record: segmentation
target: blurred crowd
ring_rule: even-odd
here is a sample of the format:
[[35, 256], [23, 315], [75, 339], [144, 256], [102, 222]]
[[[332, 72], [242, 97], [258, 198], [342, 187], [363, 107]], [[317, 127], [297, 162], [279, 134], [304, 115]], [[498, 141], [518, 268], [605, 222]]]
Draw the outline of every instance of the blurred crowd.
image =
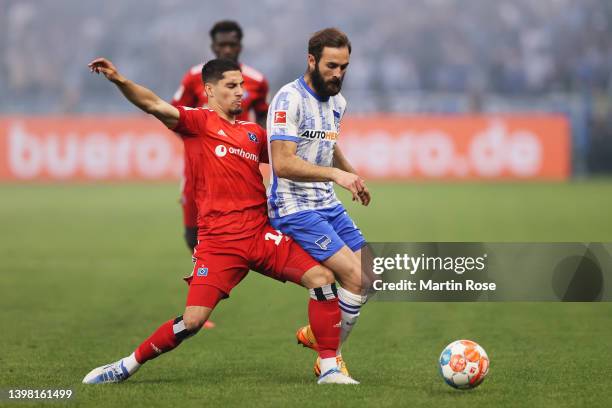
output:
[[384, 0], [377, 2], [346, 0], [283, 1], [279, 0], [205, 2], [197, 0], [108, 0], [104, 2], [73, 0], [1, 0], [0, 5], [0, 90], [3, 96], [0, 105], [2, 111], [45, 112], [117, 111], [124, 108], [119, 98], [108, 97], [109, 87], [89, 77], [85, 65], [94, 56], [103, 55], [113, 59], [123, 72], [169, 99], [186, 68], [210, 57], [208, 30], [217, 19], [234, 18], [242, 24], [245, 32], [243, 60], [266, 74], [273, 90], [296, 77], [304, 70], [306, 41], [310, 33], [325, 26], [338, 26], [349, 34], [354, 46], [354, 52], [345, 90], [368, 97], [350, 101], [355, 111], [394, 109], [384, 102], [384, 96], [420, 92], [469, 94], [534, 95], [556, 92], [594, 92], [596, 98], [609, 94], [612, 69], [612, 2], [604, 0]]
[[518, 101], [518, 110], [528, 110], [532, 105], [545, 110], [548, 95], [563, 95], [562, 99], [586, 114], [586, 126], [596, 138], [612, 139], [612, 0], [383, 0], [375, 2], [360, 0], [257, 1], [229, 0], [218, 2], [195, 0], [108, 0], [101, 2], [74, 0], [0, 0], [0, 112], [13, 113], [128, 112], [134, 110], [107, 84], [91, 77], [85, 65], [95, 56], [110, 57], [125, 75], [155, 90], [160, 96], [170, 99], [188, 67], [212, 57], [208, 31], [215, 21], [229, 18], [239, 21], [245, 32], [242, 60], [268, 76], [271, 92], [304, 72], [307, 39], [312, 32], [327, 26], [336, 26], [349, 33], [354, 49], [344, 90], [353, 112], [382, 111], [472, 111], [491, 110], [491, 100]]

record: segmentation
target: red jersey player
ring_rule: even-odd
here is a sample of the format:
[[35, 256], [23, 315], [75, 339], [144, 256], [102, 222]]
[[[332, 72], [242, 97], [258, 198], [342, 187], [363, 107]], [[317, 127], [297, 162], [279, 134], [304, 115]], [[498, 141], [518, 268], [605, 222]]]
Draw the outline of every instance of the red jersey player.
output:
[[[263, 75], [253, 68], [241, 63], [240, 66], [244, 80], [242, 101], [241, 102], [242, 112], [236, 115], [236, 119], [248, 121], [250, 113], [253, 112], [256, 122], [265, 129], [268, 106], [267, 102], [268, 84]], [[211, 49], [217, 58], [238, 61], [242, 46], [241, 42], [243, 35], [242, 29], [237, 22], [224, 20], [217, 22], [210, 31], [211, 42]], [[186, 145], [184, 158], [185, 164], [181, 196], [181, 203], [183, 211], [184, 235], [188, 247], [193, 251], [197, 243], [197, 215], [189, 154]], [[171, 102], [175, 107], [184, 106], [193, 108], [206, 106], [208, 100], [201, 74], [203, 63], [191, 68], [184, 76], [182, 81]], [[189, 139], [185, 139], [185, 144], [194, 143]]]
[[235, 115], [241, 112], [241, 101], [243, 94], [243, 81], [239, 66], [235, 61], [215, 59], [203, 65], [202, 73], [210, 109], [175, 107], [165, 102], [151, 91], [123, 77], [109, 60], [99, 58], [88, 64], [92, 72], [101, 73], [110, 81], [114, 83], [128, 100], [147, 113], [151, 114], [182, 137], [197, 140], [195, 154], [198, 159], [192, 162], [196, 200], [198, 207], [199, 242], [194, 253], [196, 263], [190, 278], [186, 306], [183, 315], [164, 323], [130, 355], [113, 363], [96, 368], [86, 375], [82, 382], [90, 384], [118, 382], [124, 381], [138, 370], [142, 364], [178, 346], [182, 341], [198, 332], [220, 300], [229, 297], [231, 291], [251, 269], [278, 280], [291, 281], [309, 289], [310, 297], [308, 308], [309, 321], [317, 341], [323, 375], [319, 376], [318, 384], [334, 383], [353, 384], [359, 383], [339, 371], [336, 361], [336, 350], [339, 343], [340, 313], [333, 275], [330, 270], [320, 265], [292, 240], [272, 228], [266, 216], [266, 198], [258, 161], [267, 161], [267, 144], [265, 131], [256, 124], [236, 120]]

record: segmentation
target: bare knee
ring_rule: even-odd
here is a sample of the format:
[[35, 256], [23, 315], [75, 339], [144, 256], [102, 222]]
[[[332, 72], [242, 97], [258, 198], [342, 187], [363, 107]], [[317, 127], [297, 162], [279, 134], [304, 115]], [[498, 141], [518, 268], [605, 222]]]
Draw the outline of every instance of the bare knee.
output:
[[358, 275], [356, 278], [353, 274], [349, 276], [345, 276], [342, 280], [339, 280], [340, 285], [345, 289], [350, 292], [358, 294], [362, 292], [363, 288], [362, 281]]
[[363, 289], [364, 284], [367, 285], [364, 281], [362, 274], [360, 262], [351, 262], [341, 268], [336, 272], [336, 277], [341, 286], [345, 289], [353, 293], [360, 293]]
[[183, 321], [185, 328], [188, 332], [194, 333], [200, 330], [209, 317], [212, 309], [206, 307], [200, 306], [187, 306], [183, 315]]
[[323, 262], [326, 267], [333, 271], [337, 280], [345, 290], [355, 293], [359, 293], [362, 289], [362, 280], [361, 261], [358, 255], [357, 255], [346, 246], [343, 246], [339, 251]]
[[321, 265], [318, 265], [308, 270], [303, 276], [302, 279], [302, 285], [308, 289], [317, 288], [334, 283], [335, 279], [333, 273], [327, 268]]

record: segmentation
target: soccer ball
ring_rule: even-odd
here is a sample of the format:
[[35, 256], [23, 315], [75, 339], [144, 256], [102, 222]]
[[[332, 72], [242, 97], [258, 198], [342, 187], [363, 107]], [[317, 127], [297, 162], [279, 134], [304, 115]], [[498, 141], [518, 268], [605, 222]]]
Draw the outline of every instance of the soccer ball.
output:
[[474, 342], [469, 340], [458, 340], [449, 344], [442, 352], [440, 356], [439, 363], [440, 373], [447, 384], [458, 389], [469, 389], [474, 388], [481, 384], [485, 378], [489, 370], [489, 359], [486, 352], [481, 346]]

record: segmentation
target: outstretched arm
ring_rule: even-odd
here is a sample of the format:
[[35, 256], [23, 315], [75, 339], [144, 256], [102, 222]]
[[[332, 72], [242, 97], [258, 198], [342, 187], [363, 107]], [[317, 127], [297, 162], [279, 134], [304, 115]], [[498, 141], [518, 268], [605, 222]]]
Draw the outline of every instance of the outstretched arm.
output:
[[99, 74], [102, 73], [110, 82], [114, 83], [128, 100], [140, 109], [147, 113], [151, 114], [161, 121], [168, 128], [173, 129], [177, 126], [179, 118], [179, 110], [166, 102], [150, 90], [131, 81], [121, 75], [113, 64], [108, 60], [104, 58], [97, 58], [88, 64], [91, 71]]

